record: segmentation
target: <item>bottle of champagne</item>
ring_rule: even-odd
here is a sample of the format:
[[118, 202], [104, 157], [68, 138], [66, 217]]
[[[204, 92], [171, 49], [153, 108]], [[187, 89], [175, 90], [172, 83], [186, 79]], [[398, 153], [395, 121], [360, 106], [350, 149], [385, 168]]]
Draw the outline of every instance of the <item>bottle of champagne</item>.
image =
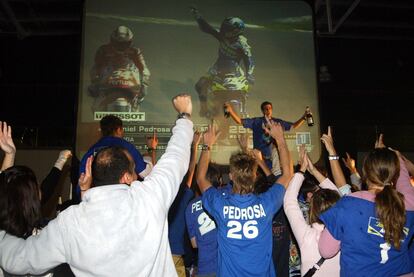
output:
[[308, 126], [312, 126], [314, 125], [314, 121], [313, 116], [310, 110], [309, 106], [307, 106], [306, 109], [306, 121]]

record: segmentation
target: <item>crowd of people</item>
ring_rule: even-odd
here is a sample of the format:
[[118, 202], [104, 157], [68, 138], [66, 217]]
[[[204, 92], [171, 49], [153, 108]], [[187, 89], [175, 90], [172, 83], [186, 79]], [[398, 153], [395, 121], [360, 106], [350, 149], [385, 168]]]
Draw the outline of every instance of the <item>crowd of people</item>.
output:
[[[275, 276], [280, 277], [303, 276], [414, 276], [414, 187], [409, 180], [414, 174], [414, 164], [398, 151], [385, 146], [383, 136], [379, 136], [372, 151], [367, 154], [360, 175], [352, 158], [348, 154], [341, 160], [335, 149], [331, 128], [320, 139], [328, 154], [326, 169], [313, 163], [304, 146], [299, 146], [299, 161], [294, 167], [283, 132], [302, 124], [307, 113], [293, 124], [272, 117], [272, 103], [264, 102], [262, 106], [263, 117], [252, 119], [240, 119], [229, 104], [225, 106], [235, 122], [253, 130], [254, 149], [249, 149], [248, 138], [240, 137], [240, 151], [231, 155], [228, 167], [211, 162], [211, 150], [221, 133], [212, 124], [203, 134], [193, 130], [191, 97], [185, 94], [175, 96], [172, 102], [178, 116], [165, 152], [157, 162], [155, 155], [158, 142], [155, 134], [147, 139], [148, 153], [141, 155], [134, 146], [123, 139], [122, 121], [114, 116], [106, 116], [101, 121], [102, 138], [90, 148], [80, 162], [76, 193], [79, 199], [63, 210], [52, 221], [42, 217], [41, 208], [54, 192], [63, 167], [73, 154], [67, 150], [62, 151], [48, 176], [40, 184], [30, 167], [15, 164], [16, 147], [13, 142], [11, 127], [0, 121], [0, 147], [4, 153], [0, 177], [0, 276], [147, 276]], [[348, 178], [342, 169], [341, 161], [349, 171]]]

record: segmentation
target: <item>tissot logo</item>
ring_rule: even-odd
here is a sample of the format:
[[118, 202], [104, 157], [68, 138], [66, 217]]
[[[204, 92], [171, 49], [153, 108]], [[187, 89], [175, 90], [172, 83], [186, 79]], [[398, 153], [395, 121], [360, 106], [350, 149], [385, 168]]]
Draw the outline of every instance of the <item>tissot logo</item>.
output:
[[109, 115], [114, 115], [118, 117], [124, 121], [145, 121], [145, 112], [95, 112], [94, 115], [94, 120], [97, 121], [101, 120], [104, 116]]

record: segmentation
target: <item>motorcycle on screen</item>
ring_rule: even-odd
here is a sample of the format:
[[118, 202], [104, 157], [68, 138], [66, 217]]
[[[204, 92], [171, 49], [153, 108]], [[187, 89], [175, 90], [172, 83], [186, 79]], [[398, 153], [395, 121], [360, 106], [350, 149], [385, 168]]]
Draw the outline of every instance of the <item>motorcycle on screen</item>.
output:
[[109, 66], [104, 69], [102, 76], [97, 77], [88, 88], [89, 93], [94, 99], [92, 110], [97, 111], [133, 112], [138, 112], [145, 95], [145, 86], [142, 85], [140, 73], [137, 67], [132, 62], [121, 67], [115, 69]]

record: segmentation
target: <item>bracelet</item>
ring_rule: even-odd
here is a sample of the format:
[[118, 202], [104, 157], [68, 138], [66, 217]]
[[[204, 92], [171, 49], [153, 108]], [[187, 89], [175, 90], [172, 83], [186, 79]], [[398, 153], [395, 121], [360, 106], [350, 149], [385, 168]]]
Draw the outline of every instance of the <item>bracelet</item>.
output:
[[329, 160], [339, 160], [340, 159], [339, 155], [330, 155], [328, 156]]
[[181, 119], [182, 118], [187, 119], [191, 119], [191, 114], [183, 112], [181, 113], [179, 113], [177, 119]]
[[206, 144], [202, 144], [202, 150], [207, 151], [211, 150], [209, 145]]

